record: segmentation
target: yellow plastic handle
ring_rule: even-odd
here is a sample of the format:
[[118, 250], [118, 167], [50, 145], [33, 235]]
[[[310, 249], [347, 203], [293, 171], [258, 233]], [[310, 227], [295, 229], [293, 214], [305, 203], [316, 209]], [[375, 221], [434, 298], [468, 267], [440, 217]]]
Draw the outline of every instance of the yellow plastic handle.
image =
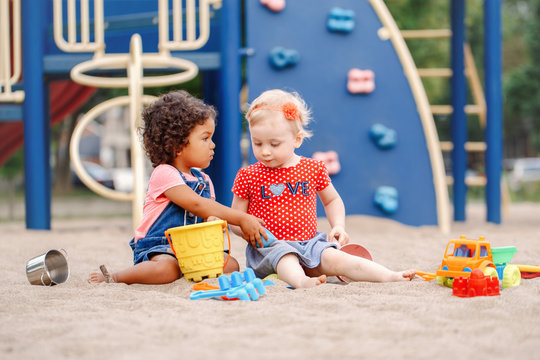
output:
[[527, 272], [540, 272], [540, 266], [526, 265], [520, 265], [516, 264], [516, 265], [520, 271]]
[[170, 235], [168, 231], [169, 230], [165, 231], [165, 235], [173, 252], [176, 258], [176, 253], [171, 240], [170, 237]]

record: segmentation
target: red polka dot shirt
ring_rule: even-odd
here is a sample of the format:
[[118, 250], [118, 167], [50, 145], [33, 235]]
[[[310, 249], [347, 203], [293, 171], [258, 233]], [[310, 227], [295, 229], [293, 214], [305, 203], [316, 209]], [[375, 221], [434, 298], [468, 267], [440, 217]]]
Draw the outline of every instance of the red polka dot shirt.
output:
[[232, 189], [233, 193], [243, 199], [249, 200], [248, 213], [263, 219], [265, 223], [265, 227], [279, 239], [295, 241], [309, 240], [315, 236], [317, 229], [317, 216], [316, 209], [318, 192], [326, 188], [331, 182], [324, 162], [302, 157], [297, 165], [285, 168], [270, 168], [259, 162], [239, 170]]

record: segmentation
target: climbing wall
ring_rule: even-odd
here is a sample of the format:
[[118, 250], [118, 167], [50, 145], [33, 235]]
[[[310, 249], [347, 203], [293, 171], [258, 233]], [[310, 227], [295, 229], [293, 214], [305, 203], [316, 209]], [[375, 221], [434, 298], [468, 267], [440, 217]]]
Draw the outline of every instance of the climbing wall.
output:
[[[315, 136], [305, 141], [298, 153], [309, 157], [318, 152], [331, 159], [334, 150], [339, 158], [340, 170], [331, 176], [334, 185], [343, 198], [348, 214], [362, 214], [387, 217], [411, 225], [433, 225], [438, 223], [436, 198], [431, 165], [423, 129], [415, 101], [401, 63], [391, 42], [379, 36], [378, 30], [383, 26], [368, 0], [313, 1], [309, 0], [287, 1], [282, 9], [279, 1], [267, 0], [263, 3], [254, 0], [246, 2], [247, 47], [254, 50], [247, 63], [249, 94], [249, 102], [267, 89], [277, 88], [298, 92], [312, 109], [314, 121], [311, 127]], [[324, 216], [323, 208], [319, 205], [319, 215]]]

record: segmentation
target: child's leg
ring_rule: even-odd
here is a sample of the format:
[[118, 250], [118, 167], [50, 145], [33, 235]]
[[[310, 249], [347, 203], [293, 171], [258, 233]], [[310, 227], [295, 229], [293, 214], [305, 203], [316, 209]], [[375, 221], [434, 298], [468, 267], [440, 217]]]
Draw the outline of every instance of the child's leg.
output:
[[[161, 254], [153, 256], [149, 261], [144, 261], [124, 270], [111, 275], [114, 282], [120, 282], [128, 284], [138, 283], [147, 284], [163, 284], [173, 282], [182, 276], [176, 258], [169, 255]], [[225, 273], [230, 273], [234, 271], [239, 271], [239, 265], [237, 260], [231, 256], [224, 270]], [[100, 272], [94, 272], [89, 275], [89, 283], [98, 283], [106, 281], [104, 275]]]
[[278, 278], [286, 282], [294, 288], [307, 288], [316, 286], [326, 282], [326, 276], [322, 275], [317, 277], [307, 277], [296, 255], [289, 253], [280, 259], [277, 265], [277, 270]]
[[[229, 274], [227, 273], [231, 273], [235, 271], [239, 271], [240, 267], [238, 262], [234, 257], [230, 256], [228, 261], [224, 269], [224, 273]], [[227, 259], [227, 254], [224, 254], [225, 258], [225, 262]]]
[[[159, 254], [154, 256], [148, 261], [144, 261], [121, 271], [112, 274], [112, 277], [115, 282], [130, 284], [136, 283], [145, 284], [164, 284], [172, 282], [180, 278], [182, 274], [179, 267], [177, 259], [172, 256], [164, 254]], [[102, 273], [93, 272], [89, 276], [88, 282], [95, 283], [104, 282], [105, 278]]]
[[415, 275], [415, 270], [398, 271], [398, 272], [390, 270], [382, 265], [372, 261], [345, 253], [334, 248], [327, 248], [322, 252], [321, 264], [318, 268], [322, 273], [331, 276], [345, 276], [353, 281], [389, 282], [394, 281], [409, 281], [413, 279]]

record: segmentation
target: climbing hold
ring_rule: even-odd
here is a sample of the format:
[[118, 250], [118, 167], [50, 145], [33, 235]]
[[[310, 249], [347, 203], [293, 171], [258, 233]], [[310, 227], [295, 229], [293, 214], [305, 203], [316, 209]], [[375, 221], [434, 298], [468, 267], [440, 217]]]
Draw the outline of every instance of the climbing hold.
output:
[[396, 131], [385, 126], [379, 123], [375, 123], [377, 124], [373, 124], [369, 132], [369, 137], [378, 148], [383, 149], [389, 149], [394, 147], [396, 143], [397, 139], [397, 135]]
[[270, 64], [277, 69], [283, 69], [287, 67], [291, 67], [296, 65], [298, 63], [300, 56], [297, 50], [291, 49], [286, 49], [282, 47], [276, 47], [271, 50], [269, 57]]
[[369, 70], [362, 70], [357, 68], [353, 68], [349, 70], [348, 75], [347, 90], [352, 94], [367, 94], [373, 92], [375, 88], [375, 84], [374, 79], [375, 75], [373, 71]]
[[385, 27], [381, 27], [377, 32], [378, 35], [380, 39], [384, 41], [390, 39], [390, 31]]
[[264, 6], [265, 6], [270, 10], [274, 12], [278, 12], [282, 11], [285, 7], [286, 5], [285, 0], [260, 0], [260, 3]]
[[333, 7], [330, 11], [328, 16], [327, 25], [328, 30], [335, 32], [342, 32], [347, 33], [351, 32], [354, 28], [355, 24], [355, 12], [352, 10], [343, 9], [338, 7]]
[[389, 186], [381, 186], [376, 189], [374, 196], [374, 203], [376, 207], [386, 214], [390, 215], [396, 212], [398, 208], [399, 204], [398, 197], [398, 192], [396, 188]]
[[337, 152], [333, 151], [329, 151], [327, 152], [317, 152], [313, 153], [312, 158], [316, 160], [323, 161], [327, 168], [329, 175], [333, 175], [338, 174], [341, 168]]

